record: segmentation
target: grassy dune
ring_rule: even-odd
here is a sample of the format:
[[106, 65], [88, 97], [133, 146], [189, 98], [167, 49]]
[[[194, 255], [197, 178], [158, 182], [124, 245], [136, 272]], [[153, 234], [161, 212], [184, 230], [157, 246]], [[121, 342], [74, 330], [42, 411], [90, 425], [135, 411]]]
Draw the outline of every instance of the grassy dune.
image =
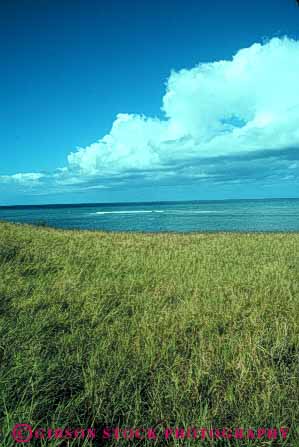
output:
[[[148, 427], [182, 426], [211, 427], [289, 427], [291, 431], [286, 443], [274, 441], [219, 441], [214, 443], [172, 439], [169, 445], [262, 446], [298, 446], [299, 394], [299, 234], [149, 234], [67, 231], [38, 227], [0, 223], [0, 372], [2, 446], [12, 446], [11, 427], [16, 423], [30, 423], [35, 427], [95, 426]], [[124, 441], [85, 441], [78, 442], [38, 441], [29, 445], [124, 446]], [[131, 445], [165, 445], [165, 440], [131, 441]]]

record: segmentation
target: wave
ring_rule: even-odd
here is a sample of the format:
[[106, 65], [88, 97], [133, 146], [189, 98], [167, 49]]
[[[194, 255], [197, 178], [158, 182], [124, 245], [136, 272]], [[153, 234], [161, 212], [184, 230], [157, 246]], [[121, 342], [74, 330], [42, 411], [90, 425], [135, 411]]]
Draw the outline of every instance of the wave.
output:
[[105, 214], [129, 214], [146, 213], [163, 213], [166, 211], [158, 210], [128, 210], [126, 211], [99, 211], [94, 214], [100, 215]]
[[222, 213], [225, 211], [208, 210], [194, 210], [190, 211], [186, 210], [176, 210], [173, 212], [174, 211], [170, 211], [171, 213], [178, 214], [201, 214], [218, 213]]
[[147, 214], [156, 213], [179, 214], [200, 214], [219, 213], [223, 213], [223, 211], [205, 210], [195, 210], [191, 211], [185, 210], [124, 210], [120, 211], [99, 211], [91, 214], [101, 215], [112, 214], [136, 214], [143, 213]]

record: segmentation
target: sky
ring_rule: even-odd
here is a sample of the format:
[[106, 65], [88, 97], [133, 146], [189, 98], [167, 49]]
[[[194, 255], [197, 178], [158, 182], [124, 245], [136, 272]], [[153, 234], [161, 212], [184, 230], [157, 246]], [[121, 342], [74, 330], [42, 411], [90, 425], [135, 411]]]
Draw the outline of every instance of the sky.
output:
[[282, 197], [299, 197], [299, 9], [295, 0], [261, 0], [241, 1], [165, 0], [158, 2], [143, 0], [11, 0], [0, 4], [0, 43], [2, 58], [0, 77], [0, 136], [0, 205], [29, 204], [113, 202]]

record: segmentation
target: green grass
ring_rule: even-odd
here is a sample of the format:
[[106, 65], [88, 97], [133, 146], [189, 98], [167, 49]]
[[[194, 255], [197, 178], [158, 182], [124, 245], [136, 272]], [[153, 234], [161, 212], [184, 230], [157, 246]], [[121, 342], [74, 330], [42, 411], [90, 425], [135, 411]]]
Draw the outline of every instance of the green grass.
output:
[[[169, 446], [228, 445], [284, 446], [295, 447], [299, 445], [298, 423], [299, 419], [299, 234], [202, 234], [150, 234], [67, 231], [38, 227], [0, 223], [0, 374], [2, 447], [14, 445], [10, 432], [15, 423], [30, 423], [35, 427], [102, 427], [106, 425], [126, 427], [152, 427], [162, 420], [159, 426], [236, 427], [289, 427], [291, 431], [287, 443], [267, 441], [201, 443], [197, 441], [171, 441]], [[129, 445], [165, 445], [163, 438], [158, 441], [134, 441]], [[73, 443], [48, 441], [33, 445], [77, 445]], [[124, 442], [109, 440], [105, 445], [123, 447]], [[100, 446], [104, 441], [82, 442], [77, 444]]]

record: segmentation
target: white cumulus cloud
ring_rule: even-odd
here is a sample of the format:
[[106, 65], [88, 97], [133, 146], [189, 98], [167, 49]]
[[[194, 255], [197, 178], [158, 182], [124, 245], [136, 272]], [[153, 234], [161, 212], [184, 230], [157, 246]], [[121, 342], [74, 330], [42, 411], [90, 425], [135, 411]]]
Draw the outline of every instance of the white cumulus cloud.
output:
[[253, 151], [290, 148], [299, 145], [299, 95], [298, 91], [299, 71], [299, 42], [286, 37], [272, 39], [264, 44], [257, 43], [248, 48], [239, 50], [232, 59], [200, 64], [193, 68], [170, 73], [162, 108], [165, 114], [164, 120], [131, 114], [118, 114], [113, 124], [110, 133], [88, 147], [80, 148], [68, 155], [68, 169], [82, 176], [111, 175], [125, 172], [129, 170], [157, 170], [171, 163], [177, 163], [188, 160], [200, 166], [200, 158], [223, 156], [246, 153]]

